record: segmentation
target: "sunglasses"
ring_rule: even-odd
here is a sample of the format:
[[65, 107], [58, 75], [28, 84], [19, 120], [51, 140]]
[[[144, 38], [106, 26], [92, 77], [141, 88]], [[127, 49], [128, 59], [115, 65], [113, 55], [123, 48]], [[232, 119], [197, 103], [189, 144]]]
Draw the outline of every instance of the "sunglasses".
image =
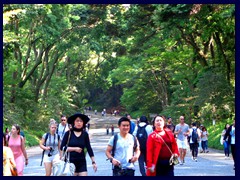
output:
[[63, 121], [67, 121], [64, 119], [60, 120]]

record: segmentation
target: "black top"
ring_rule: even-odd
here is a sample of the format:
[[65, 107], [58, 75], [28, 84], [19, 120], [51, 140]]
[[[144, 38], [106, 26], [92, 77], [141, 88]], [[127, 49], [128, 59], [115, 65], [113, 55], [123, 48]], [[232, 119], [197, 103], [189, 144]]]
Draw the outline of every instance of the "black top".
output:
[[[85, 131], [83, 131], [79, 137], [76, 136], [72, 130], [71, 130], [71, 134], [68, 147], [78, 147], [82, 148], [82, 149], [81, 153], [76, 152], [74, 151], [70, 152], [70, 161], [83, 160], [85, 160], [84, 148], [87, 148], [88, 153], [90, 157], [93, 157], [94, 155], [93, 151], [91, 147], [88, 133]], [[61, 145], [60, 149], [63, 150], [63, 147], [66, 146], [68, 139], [69, 133], [70, 131], [67, 131], [65, 134], [61, 143]]]

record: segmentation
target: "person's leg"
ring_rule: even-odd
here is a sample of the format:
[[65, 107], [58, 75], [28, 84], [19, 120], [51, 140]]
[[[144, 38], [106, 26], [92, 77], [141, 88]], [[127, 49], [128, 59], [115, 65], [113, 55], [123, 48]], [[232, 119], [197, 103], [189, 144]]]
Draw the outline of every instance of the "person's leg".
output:
[[194, 154], [193, 143], [190, 143], [190, 149], [192, 154], [192, 158], [194, 158]]
[[208, 140], [206, 140], [205, 149], [206, 149], [206, 153], [210, 152], [208, 150]]
[[46, 172], [46, 176], [51, 176], [52, 163], [50, 162], [44, 162], [45, 172]]
[[181, 142], [178, 138], [177, 140], [177, 144], [179, 149], [179, 155], [180, 153], [179, 159], [180, 157], [180, 165], [182, 165], [183, 159], [183, 148], [182, 147], [183, 145], [182, 140]]
[[144, 164], [145, 158], [143, 153], [141, 153], [138, 160], [140, 172], [142, 175], [142, 176], [146, 176], [145, 165]]
[[226, 146], [227, 153], [227, 157], [229, 157], [230, 153], [230, 146], [227, 141], [226, 144], [227, 148]]
[[87, 171], [83, 171], [85, 172], [76, 173], [78, 177], [79, 176], [87, 176]]
[[202, 141], [202, 147], [204, 154], [205, 152], [205, 142], [207, 141]]
[[235, 144], [231, 144], [231, 150], [234, 163], [234, 169], [235, 167], [235, 154], [236, 156], [235, 148]]
[[198, 143], [194, 143], [194, 153], [195, 161], [197, 161], [198, 151]]

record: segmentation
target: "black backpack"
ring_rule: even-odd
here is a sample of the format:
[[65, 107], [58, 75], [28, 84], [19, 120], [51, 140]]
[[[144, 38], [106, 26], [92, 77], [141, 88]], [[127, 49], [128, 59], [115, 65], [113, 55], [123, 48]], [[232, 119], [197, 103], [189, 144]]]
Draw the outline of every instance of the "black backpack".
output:
[[148, 136], [146, 129], [147, 124], [145, 124], [145, 125], [141, 127], [138, 125], [138, 128], [136, 136], [139, 142], [140, 146], [140, 150], [142, 153], [146, 153], [146, 144]]
[[192, 131], [192, 133], [191, 138], [192, 136], [192, 141], [193, 143], [197, 143], [198, 141], [198, 137], [197, 128], [193, 128]]

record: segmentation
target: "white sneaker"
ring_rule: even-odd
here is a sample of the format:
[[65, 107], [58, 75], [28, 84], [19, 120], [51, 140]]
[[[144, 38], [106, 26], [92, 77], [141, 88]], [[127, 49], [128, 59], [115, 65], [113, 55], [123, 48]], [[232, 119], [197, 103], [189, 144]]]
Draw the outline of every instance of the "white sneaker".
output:
[[195, 162], [197, 162], [197, 158], [195, 158]]

